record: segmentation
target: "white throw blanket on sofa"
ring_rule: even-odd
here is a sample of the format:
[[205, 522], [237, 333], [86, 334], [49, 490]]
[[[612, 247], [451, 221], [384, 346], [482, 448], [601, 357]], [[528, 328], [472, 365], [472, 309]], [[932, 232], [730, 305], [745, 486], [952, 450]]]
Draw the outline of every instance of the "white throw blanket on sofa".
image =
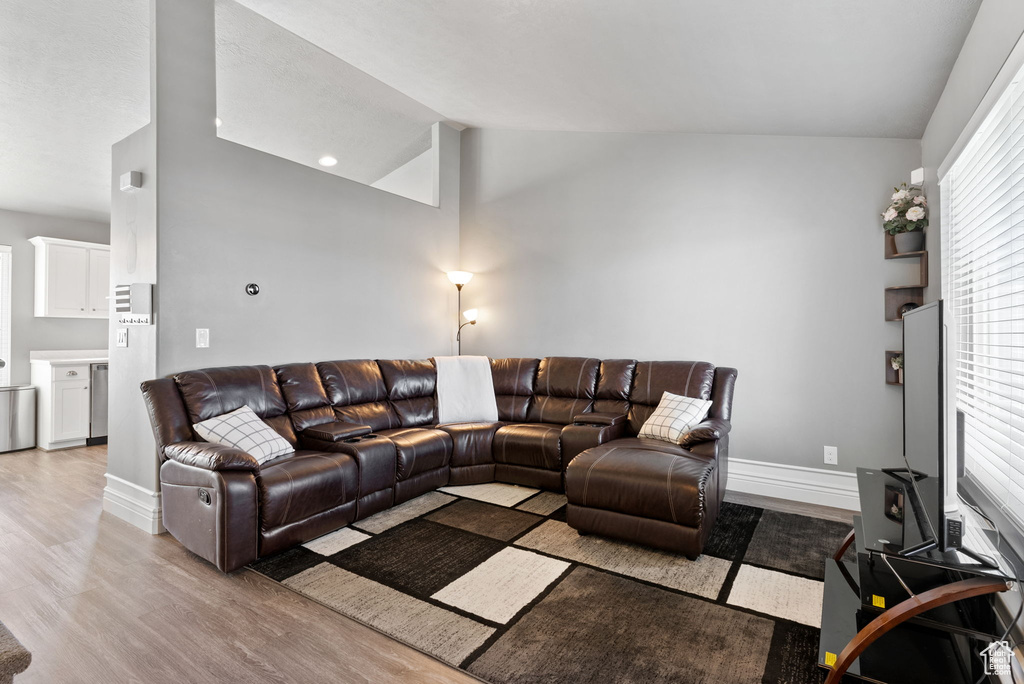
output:
[[467, 422], [494, 422], [498, 420], [498, 415], [489, 359], [483, 356], [444, 356], [435, 358], [437, 373], [437, 395], [439, 424]]

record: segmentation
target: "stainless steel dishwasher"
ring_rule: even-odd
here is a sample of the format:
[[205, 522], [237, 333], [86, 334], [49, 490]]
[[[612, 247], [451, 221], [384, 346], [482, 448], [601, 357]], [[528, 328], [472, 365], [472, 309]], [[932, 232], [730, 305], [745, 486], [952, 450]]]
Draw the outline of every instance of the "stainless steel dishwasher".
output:
[[87, 445], [107, 444], [108, 426], [108, 363], [103, 363], [91, 364], [90, 371], [91, 402], [90, 407], [90, 431]]
[[35, 447], [36, 442], [36, 391], [34, 386], [2, 386], [0, 390], [0, 452], [5, 452]]

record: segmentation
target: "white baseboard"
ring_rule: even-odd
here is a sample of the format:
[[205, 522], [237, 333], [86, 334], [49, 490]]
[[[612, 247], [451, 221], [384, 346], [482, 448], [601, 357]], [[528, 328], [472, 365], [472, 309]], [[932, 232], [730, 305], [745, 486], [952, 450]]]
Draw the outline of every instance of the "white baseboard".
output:
[[162, 534], [165, 530], [162, 520], [160, 493], [152, 491], [113, 475], [106, 473], [107, 485], [104, 490], [103, 510], [151, 534]]
[[727, 490], [777, 498], [856, 511], [860, 509], [856, 474], [852, 473], [741, 459], [729, 458]]

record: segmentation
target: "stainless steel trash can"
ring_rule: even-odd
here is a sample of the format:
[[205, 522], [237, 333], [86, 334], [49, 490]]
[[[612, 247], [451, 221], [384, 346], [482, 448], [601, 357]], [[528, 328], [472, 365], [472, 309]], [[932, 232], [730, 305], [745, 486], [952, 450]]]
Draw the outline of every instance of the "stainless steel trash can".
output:
[[0, 391], [0, 453], [22, 449], [33, 448], [36, 444], [36, 392], [34, 386], [1, 386]]

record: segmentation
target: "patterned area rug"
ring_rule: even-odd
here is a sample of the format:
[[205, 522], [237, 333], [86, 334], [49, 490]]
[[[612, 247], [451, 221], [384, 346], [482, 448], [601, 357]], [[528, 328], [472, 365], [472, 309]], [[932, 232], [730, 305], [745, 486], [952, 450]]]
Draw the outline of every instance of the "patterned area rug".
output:
[[820, 684], [824, 674], [816, 667], [824, 562], [850, 529], [846, 524], [726, 503], [705, 553], [697, 560], [593, 536], [580, 536], [565, 523], [565, 496], [501, 483], [441, 489], [250, 566], [254, 570], [345, 615], [492, 683], [565, 682]]

